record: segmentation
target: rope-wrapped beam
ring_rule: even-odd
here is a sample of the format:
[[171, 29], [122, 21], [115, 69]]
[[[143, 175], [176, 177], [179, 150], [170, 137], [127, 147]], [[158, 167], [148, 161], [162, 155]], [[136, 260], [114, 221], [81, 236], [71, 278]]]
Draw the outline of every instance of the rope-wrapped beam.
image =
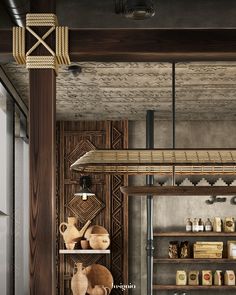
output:
[[[26, 64], [27, 69], [43, 69], [47, 68], [54, 69], [58, 74], [58, 66], [63, 64], [68, 65], [70, 64], [69, 51], [69, 38], [68, 27], [58, 26], [57, 18], [55, 14], [41, 14], [27, 14], [26, 21], [26, 27], [27, 31], [37, 39], [37, 42], [25, 53], [25, 28], [19, 27], [13, 27], [13, 55], [18, 64]], [[50, 54], [49, 56], [32, 56], [32, 54], [36, 48], [41, 45], [42, 45], [47, 49]], [[54, 32], [55, 31], [56, 42], [55, 49], [51, 48], [45, 41], [48, 36]], [[47, 31], [42, 37], [38, 35], [32, 27], [43, 27], [50, 27]]]

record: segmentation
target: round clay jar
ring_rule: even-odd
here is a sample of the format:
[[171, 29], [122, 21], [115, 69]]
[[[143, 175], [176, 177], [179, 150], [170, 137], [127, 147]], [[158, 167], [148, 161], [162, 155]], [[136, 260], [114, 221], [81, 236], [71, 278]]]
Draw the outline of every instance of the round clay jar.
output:
[[110, 241], [109, 234], [91, 234], [90, 236], [89, 243], [91, 248], [95, 250], [105, 250], [109, 247], [110, 243]]

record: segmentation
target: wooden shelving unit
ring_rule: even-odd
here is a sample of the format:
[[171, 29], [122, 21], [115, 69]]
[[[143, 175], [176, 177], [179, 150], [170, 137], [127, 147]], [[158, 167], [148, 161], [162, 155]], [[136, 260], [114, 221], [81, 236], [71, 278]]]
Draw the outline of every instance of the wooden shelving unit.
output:
[[156, 264], [194, 264], [206, 264], [210, 263], [223, 264], [236, 264], [236, 260], [228, 259], [222, 258], [224, 259], [192, 259], [194, 258], [186, 259], [179, 259], [161, 258], [154, 258], [153, 262]]
[[222, 237], [220, 238], [229, 237], [236, 237], [236, 232], [231, 233], [219, 232], [221, 233], [215, 232], [193, 232], [175, 231], [177, 232], [172, 231], [170, 232], [154, 232], [154, 237]]
[[[169, 238], [173, 237], [178, 238], [184, 237], [195, 238], [205, 237], [206, 238], [228, 238], [228, 239], [236, 237], [236, 232], [231, 233], [219, 232], [221, 233], [215, 232], [197, 232], [175, 231], [154, 231], [154, 237], [159, 238]], [[236, 265], [236, 260], [224, 258], [222, 259], [196, 259], [192, 258], [186, 259], [181, 259], [159, 258], [154, 258], [153, 261], [154, 264], [194, 264], [192, 265], [199, 264], [203, 264], [228, 265], [226, 264], [232, 265]], [[153, 290], [156, 291], [179, 291], [177, 290], [184, 291], [192, 291], [196, 290], [201, 291], [208, 291], [212, 290], [219, 291], [236, 291], [236, 286], [192, 286], [186, 285], [188, 286], [166, 285], [153, 285]]]
[[176, 291], [181, 290], [186, 291], [197, 290], [208, 291], [212, 290], [223, 291], [236, 291], [236, 286], [192, 286], [186, 285], [186, 286], [168, 285], [153, 285], [153, 290], [163, 291], [166, 290], [171, 290]]
[[63, 250], [59, 250], [59, 254], [109, 254], [111, 253], [109, 249], [107, 250], [95, 250], [91, 249], [85, 250], [80, 249], [76, 250], [71, 250], [61, 249]]

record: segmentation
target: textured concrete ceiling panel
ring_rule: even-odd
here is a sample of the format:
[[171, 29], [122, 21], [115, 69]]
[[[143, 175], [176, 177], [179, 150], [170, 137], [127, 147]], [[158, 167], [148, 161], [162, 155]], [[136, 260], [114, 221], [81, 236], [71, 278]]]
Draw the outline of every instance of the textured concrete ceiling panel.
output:
[[[171, 119], [171, 113], [172, 91], [171, 85], [172, 81], [172, 65], [169, 63], [101, 63], [86, 62], [77, 64], [82, 67], [82, 71], [76, 78], [66, 67], [62, 67], [57, 78], [57, 116], [58, 120], [113, 120], [120, 119], [143, 120], [147, 109], [152, 109], [156, 111], [156, 118], [163, 119]], [[176, 111], [177, 119], [184, 120], [234, 120], [236, 116], [236, 63], [228, 63], [224, 62], [212, 63], [201, 63], [178, 63], [176, 66]], [[23, 99], [28, 103], [28, 73], [26, 69], [13, 63], [9, 63], [4, 66], [5, 70]]]

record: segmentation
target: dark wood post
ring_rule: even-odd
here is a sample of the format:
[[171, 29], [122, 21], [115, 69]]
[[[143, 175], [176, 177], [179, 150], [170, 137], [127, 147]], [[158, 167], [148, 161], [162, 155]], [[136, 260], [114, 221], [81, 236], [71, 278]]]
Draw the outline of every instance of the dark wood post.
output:
[[[55, 242], [56, 238], [55, 227], [55, 122], [56, 86], [56, 78], [54, 70], [50, 69], [33, 69], [29, 71], [30, 85], [29, 123], [30, 127], [29, 134], [30, 156], [30, 295], [36, 295], [55, 294], [56, 277], [55, 256]], [[33, 0], [31, 3], [31, 13], [51, 13], [55, 11], [55, 2], [50, 0]], [[38, 55], [43, 55], [46, 53], [41, 49], [34, 51]], [[53, 40], [49, 38], [46, 43], [52, 44]]]

